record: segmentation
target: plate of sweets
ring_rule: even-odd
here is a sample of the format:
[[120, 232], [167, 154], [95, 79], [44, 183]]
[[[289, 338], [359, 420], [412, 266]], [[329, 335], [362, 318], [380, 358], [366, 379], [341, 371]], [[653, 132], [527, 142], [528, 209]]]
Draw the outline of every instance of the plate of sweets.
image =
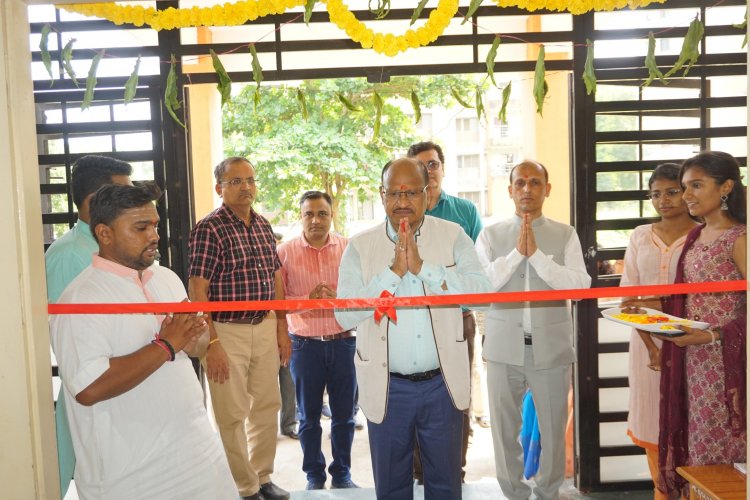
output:
[[617, 307], [604, 310], [602, 312], [603, 317], [612, 321], [655, 334], [672, 337], [682, 336], [685, 332], [676, 327], [680, 326], [686, 326], [698, 329], [708, 329], [709, 323], [689, 320], [673, 316], [651, 308], [621, 307]]

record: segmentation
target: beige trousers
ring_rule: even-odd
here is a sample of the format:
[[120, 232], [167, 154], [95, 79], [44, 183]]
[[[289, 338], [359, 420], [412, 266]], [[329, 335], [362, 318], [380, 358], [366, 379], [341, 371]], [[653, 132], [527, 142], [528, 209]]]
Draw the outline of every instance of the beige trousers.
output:
[[229, 379], [222, 384], [208, 381], [214, 413], [231, 472], [241, 496], [249, 496], [258, 492], [260, 485], [270, 481], [276, 452], [278, 425], [277, 415], [281, 404], [278, 380], [279, 360], [275, 318], [272, 314], [258, 325], [221, 323], [214, 322], [216, 333], [229, 359]]

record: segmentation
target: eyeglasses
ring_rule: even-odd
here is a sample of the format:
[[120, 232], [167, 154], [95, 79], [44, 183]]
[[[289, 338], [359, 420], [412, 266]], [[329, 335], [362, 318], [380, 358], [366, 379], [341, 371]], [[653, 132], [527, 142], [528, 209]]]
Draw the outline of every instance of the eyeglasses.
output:
[[432, 171], [439, 169], [442, 165], [440, 161], [435, 160], [431, 160], [426, 162], [422, 162], [422, 166], [423, 164], [427, 170]]
[[232, 187], [238, 187], [242, 184], [245, 183], [251, 186], [256, 185], [256, 179], [253, 177], [249, 177], [247, 178], [235, 178], [227, 180], [222, 181], [221, 184], [225, 185], [229, 185]]
[[673, 198], [681, 196], [683, 190], [679, 189], [674, 188], [666, 190], [664, 193], [658, 191], [652, 192], [646, 194], [646, 198], [654, 201], [658, 200], [663, 196], [670, 198]]
[[419, 196], [423, 195], [426, 189], [426, 187], [419, 190], [391, 191], [382, 190], [382, 192], [388, 202], [395, 202], [405, 196], [408, 201], [415, 201]]

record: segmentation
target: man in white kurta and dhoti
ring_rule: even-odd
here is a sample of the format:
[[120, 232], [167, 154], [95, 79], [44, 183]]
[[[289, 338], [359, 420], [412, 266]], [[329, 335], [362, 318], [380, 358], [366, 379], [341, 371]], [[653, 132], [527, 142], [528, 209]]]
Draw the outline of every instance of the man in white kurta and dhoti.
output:
[[[236, 500], [238, 496], [217, 434], [212, 431], [203, 403], [203, 393], [187, 353], [196, 354], [201, 336], [206, 332], [205, 321], [194, 314], [157, 315], [153, 314], [75, 314], [54, 316], [51, 323], [52, 344], [60, 367], [76, 458], [75, 481], [80, 499], [217, 499]], [[93, 262], [64, 291], [58, 303], [114, 303], [179, 302], [186, 299], [186, 290], [175, 273], [154, 263], [159, 236], [155, 229], [159, 219], [153, 201], [159, 193], [156, 187], [105, 186], [96, 193], [91, 202], [91, 227], [99, 244], [99, 254], [93, 257]]]

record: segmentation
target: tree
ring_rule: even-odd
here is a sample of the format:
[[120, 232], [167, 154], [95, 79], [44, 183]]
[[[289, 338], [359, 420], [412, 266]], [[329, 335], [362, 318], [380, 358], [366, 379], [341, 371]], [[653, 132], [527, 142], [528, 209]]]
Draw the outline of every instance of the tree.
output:
[[[403, 110], [410, 110], [409, 98], [412, 90], [417, 91], [423, 107], [452, 104], [451, 87], [468, 98], [476, 85], [471, 78], [459, 76], [436, 77], [399, 77], [386, 84], [370, 84], [362, 79], [345, 79], [304, 81], [297, 87], [275, 86], [261, 88], [261, 103], [254, 105], [255, 86], [249, 84], [225, 107], [223, 125], [226, 155], [247, 156], [256, 167], [259, 180], [259, 197], [265, 208], [288, 214], [296, 214], [298, 199], [304, 191], [316, 189], [328, 193], [333, 201], [334, 229], [344, 234], [345, 200], [354, 193], [362, 200], [378, 191], [382, 166], [416, 140], [413, 118]], [[374, 137], [376, 110], [374, 91], [384, 100], [378, 137]], [[298, 98], [298, 88], [304, 96], [309, 118], [304, 120]], [[349, 107], [339, 99], [338, 94], [345, 97]]]

